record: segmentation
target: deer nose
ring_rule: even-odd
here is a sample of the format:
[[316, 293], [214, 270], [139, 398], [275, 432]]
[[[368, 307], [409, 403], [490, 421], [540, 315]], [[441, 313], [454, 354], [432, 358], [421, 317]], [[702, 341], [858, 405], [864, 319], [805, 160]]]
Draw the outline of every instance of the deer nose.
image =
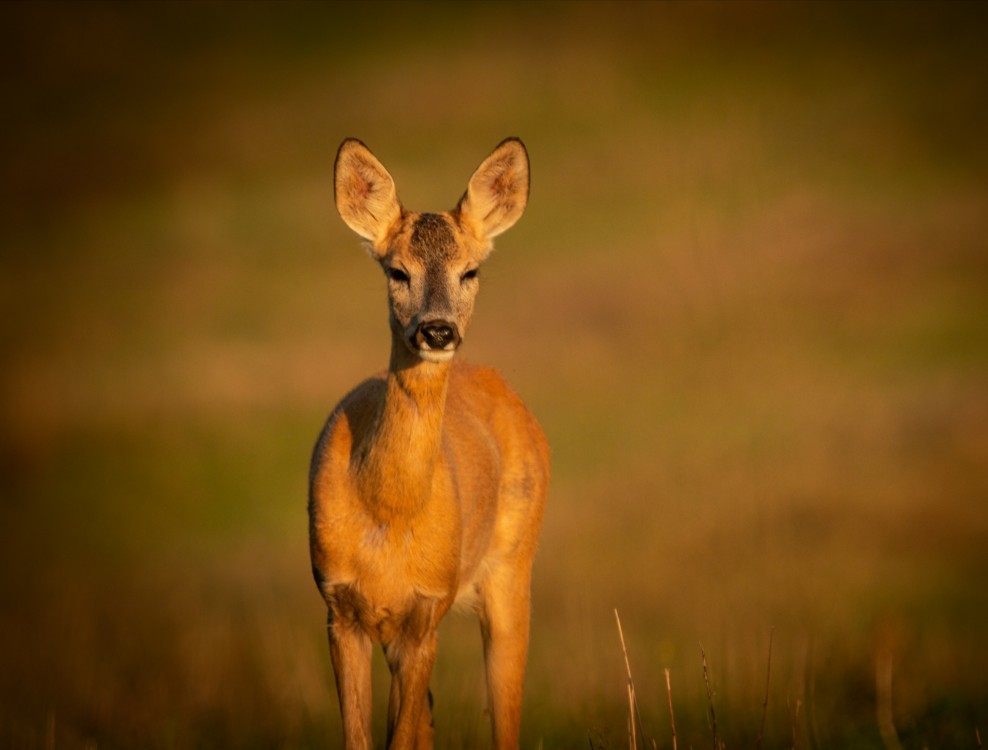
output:
[[460, 337], [453, 325], [448, 322], [439, 320], [422, 323], [419, 327], [416, 338], [416, 342], [420, 349], [425, 348], [433, 350], [446, 350], [450, 345], [454, 348], [460, 344]]

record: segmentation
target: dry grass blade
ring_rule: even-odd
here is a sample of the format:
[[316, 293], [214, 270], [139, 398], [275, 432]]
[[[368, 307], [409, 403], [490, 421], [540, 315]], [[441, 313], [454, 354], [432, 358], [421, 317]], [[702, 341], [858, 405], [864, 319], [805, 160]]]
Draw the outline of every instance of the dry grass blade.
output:
[[700, 647], [702, 660], [703, 673], [707, 696], [714, 750], [720, 750], [721, 746], [718, 736], [716, 720], [713, 702], [713, 695], [709, 678], [707, 662], [705, 652], [701, 643]]
[[635, 721], [635, 699], [633, 685], [629, 682], [627, 687], [628, 699], [628, 724], [629, 750], [637, 750], [637, 741]]
[[626, 668], [628, 679], [629, 717], [629, 740], [633, 749], [637, 748], [636, 723], [641, 732], [643, 739], [645, 735], [636, 696], [630, 665], [629, 659], [620, 619], [617, 609], [615, 608], [614, 612]]
[[761, 723], [755, 746], [756, 750], [760, 750], [762, 742], [767, 715], [767, 711], [769, 696], [771, 669], [772, 650], [774, 633], [774, 627], [770, 632], [770, 636], [768, 652], [765, 694], [762, 709]]
[[797, 698], [795, 702], [795, 706], [791, 713], [791, 750], [796, 750], [797, 746], [798, 718], [801, 704], [801, 700]]
[[980, 731], [976, 726], [975, 730], [975, 734], [977, 745], [978, 750], [983, 750], [983, 745], [980, 733]]
[[677, 750], [677, 738], [671, 690], [670, 671], [668, 667], [664, 669], [665, 674], [666, 686], [670, 718], [672, 739], [672, 746], [673, 750]]
[[902, 750], [894, 723], [894, 718], [892, 706], [892, 654], [890, 648], [882, 647], [876, 659], [876, 665], [877, 721], [884, 746], [889, 750]]

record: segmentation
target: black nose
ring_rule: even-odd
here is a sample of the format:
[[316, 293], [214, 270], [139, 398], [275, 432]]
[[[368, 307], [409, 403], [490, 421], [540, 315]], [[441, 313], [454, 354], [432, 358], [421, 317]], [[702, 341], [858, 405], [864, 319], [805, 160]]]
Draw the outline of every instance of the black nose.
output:
[[419, 346], [423, 343], [430, 349], [437, 350], [445, 349], [450, 343], [457, 343], [458, 336], [454, 328], [444, 321], [433, 321], [422, 324], [419, 328]]

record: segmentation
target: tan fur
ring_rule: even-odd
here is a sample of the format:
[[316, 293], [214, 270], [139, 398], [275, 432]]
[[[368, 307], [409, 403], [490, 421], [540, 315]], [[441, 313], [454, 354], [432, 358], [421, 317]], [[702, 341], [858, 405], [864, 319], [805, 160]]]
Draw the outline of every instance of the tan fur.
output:
[[389, 371], [361, 383], [333, 411], [315, 447], [310, 478], [310, 537], [313, 571], [329, 610], [329, 637], [347, 749], [372, 747], [370, 658], [372, 642], [382, 643], [392, 676], [388, 716], [389, 748], [431, 748], [432, 725], [428, 684], [435, 656], [438, 622], [456, 600], [475, 608], [481, 624], [495, 747], [517, 748], [528, 635], [531, 571], [549, 479], [549, 451], [543, 432], [530, 412], [495, 371], [465, 364], [453, 356], [470, 319], [478, 286], [475, 270], [491, 250], [493, 237], [509, 228], [523, 213], [528, 193], [528, 157], [519, 140], [505, 140], [478, 168], [456, 210], [435, 214], [410, 213], [400, 206], [391, 176], [363, 144], [350, 138], [341, 145], [335, 169], [336, 203], [343, 220], [362, 237], [387, 274], [392, 338]]

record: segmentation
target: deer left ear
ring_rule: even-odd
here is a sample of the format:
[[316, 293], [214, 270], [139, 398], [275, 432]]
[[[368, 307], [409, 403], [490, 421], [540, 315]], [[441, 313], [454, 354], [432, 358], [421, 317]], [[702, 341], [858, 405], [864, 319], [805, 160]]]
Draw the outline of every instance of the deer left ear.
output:
[[376, 256], [373, 246], [386, 238], [401, 215], [401, 207], [392, 177], [365, 145], [356, 139], [348, 138], [340, 145], [335, 164], [334, 189], [337, 208], [345, 223], [355, 232], [369, 243]]
[[528, 153], [521, 140], [517, 138], [507, 138], [491, 153], [478, 168], [470, 180], [466, 192], [457, 206], [461, 219], [465, 221], [479, 238], [489, 240], [507, 230], [520, 218], [527, 204], [530, 182]]

